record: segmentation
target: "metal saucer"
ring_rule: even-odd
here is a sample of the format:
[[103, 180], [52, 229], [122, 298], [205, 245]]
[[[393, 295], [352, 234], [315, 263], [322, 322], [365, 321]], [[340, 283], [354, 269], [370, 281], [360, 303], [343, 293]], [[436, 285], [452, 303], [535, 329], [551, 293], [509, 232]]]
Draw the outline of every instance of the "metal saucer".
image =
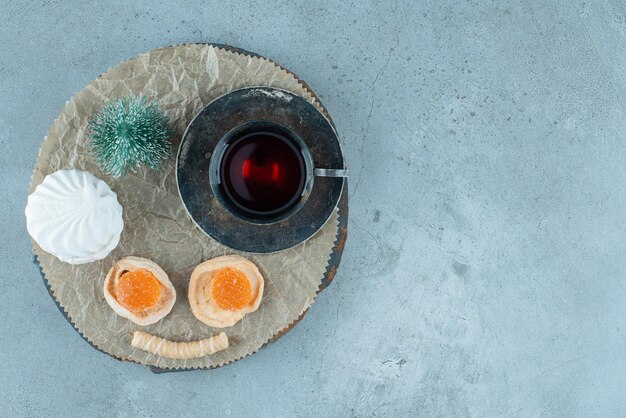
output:
[[312, 236], [328, 221], [339, 201], [346, 179], [339, 177], [316, 177], [308, 199], [298, 211], [284, 220], [267, 224], [250, 222], [236, 216], [219, 202], [211, 189], [209, 164], [216, 145], [224, 135], [239, 126], [256, 121], [267, 121], [285, 126], [299, 135], [308, 147], [315, 167], [333, 169], [346, 167], [337, 135], [331, 123], [309, 102], [297, 95], [283, 90], [267, 87], [251, 87], [230, 92], [212, 101], [194, 118], [185, 131], [178, 152], [176, 164], [177, 183], [181, 198], [190, 217], [206, 234], [227, 246], [237, 250], [255, 253], [267, 253], [287, 249], [303, 242]]

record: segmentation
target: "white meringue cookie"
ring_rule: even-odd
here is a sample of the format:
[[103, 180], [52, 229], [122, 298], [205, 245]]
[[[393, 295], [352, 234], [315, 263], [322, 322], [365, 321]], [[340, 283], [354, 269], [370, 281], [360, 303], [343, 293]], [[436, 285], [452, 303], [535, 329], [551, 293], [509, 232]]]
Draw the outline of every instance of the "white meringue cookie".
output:
[[70, 264], [81, 264], [103, 259], [118, 245], [123, 227], [122, 208], [117, 200], [117, 196], [104, 181], [87, 172], [76, 170], [60, 170], [45, 177], [43, 181], [28, 198], [28, 202], [25, 210], [28, 232], [43, 250]]

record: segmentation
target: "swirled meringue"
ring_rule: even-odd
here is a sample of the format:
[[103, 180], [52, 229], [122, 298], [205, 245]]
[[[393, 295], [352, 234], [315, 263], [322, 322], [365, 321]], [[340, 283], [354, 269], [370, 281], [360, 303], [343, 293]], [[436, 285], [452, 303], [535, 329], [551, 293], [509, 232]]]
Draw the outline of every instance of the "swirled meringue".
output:
[[87, 172], [76, 170], [60, 170], [45, 177], [43, 181], [28, 198], [25, 210], [28, 231], [31, 236], [43, 250], [55, 256], [61, 261], [71, 264], [81, 264], [103, 259], [118, 245], [123, 227], [122, 208], [117, 200], [117, 196], [104, 181]]

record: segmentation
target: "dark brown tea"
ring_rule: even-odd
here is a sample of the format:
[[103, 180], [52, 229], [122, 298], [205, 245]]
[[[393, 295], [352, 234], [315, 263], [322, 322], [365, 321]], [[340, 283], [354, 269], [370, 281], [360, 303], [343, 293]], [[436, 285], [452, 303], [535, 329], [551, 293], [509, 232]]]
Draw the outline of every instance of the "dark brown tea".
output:
[[294, 205], [300, 198], [304, 188], [305, 180], [305, 162], [299, 149], [288, 139], [277, 133], [271, 132], [252, 132], [234, 140], [228, 145], [223, 155], [220, 167], [220, 175], [224, 192], [227, 198], [241, 211], [248, 214], [264, 217], [269, 217], [281, 214]]

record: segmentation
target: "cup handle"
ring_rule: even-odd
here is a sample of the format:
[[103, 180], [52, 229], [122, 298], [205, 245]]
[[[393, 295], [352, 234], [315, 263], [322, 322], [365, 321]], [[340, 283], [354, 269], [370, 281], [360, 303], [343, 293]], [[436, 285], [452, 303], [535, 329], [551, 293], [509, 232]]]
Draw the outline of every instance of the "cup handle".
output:
[[348, 177], [349, 175], [349, 170], [347, 169], [331, 169], [319, 168], [315, 168], [314, 171], [314, 175], [317, 177]]

